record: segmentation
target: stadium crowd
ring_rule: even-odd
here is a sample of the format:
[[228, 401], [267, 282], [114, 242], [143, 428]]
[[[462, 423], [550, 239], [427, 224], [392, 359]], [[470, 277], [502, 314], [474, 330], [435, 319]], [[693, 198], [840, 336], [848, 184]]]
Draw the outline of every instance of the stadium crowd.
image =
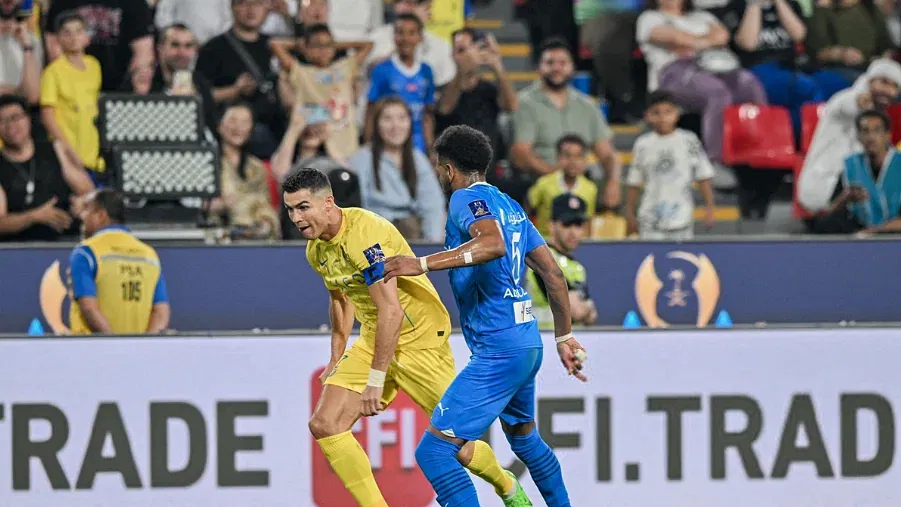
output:
[[[521, 201], [543, 233], [551, 236], [561, 193], [579, 200], [581, 232], [596, 238], [692, 238], [696, 217], [711, 226], [714, 221], [715, 189], [732, 189], [737, 174], [743, 216], [765, 216], [769, 196], [785, 174], [726, 160], [726, 111], [735, 104], [753, 104], [741, 117], [751, 119], [771, 107], [786, 111], [796, 138], [789, 144], [807, 159], [780, 170], [796, 172], [795, 189], [809, 229], [818, 232], [891, 232], [901, 209], [901, 180], [894, 157], [892, 109], [901, 83], [901, 67], [894, 61], [901, 38], [901, 23], [895, 2], [866, 0], [697, 0], [523, 0], [514, 2], [517, 15], [526, 23], [539, 79], [517, 92], [505, 68], [500, 44], [487, 32], [464, 27], [447, 40], [428, 31], [432, 0], [0, 0], [0, 241], [54, 240], [74, 234], [81, 196], [110, 183], [96, 124], [99, 93], [192, 95], [201, 98], [208, 138], [219, 147], [222, 196], [197, 206], [216, 224], [242, 227], [252, 239], [298, 238], [282, 208], [277, 186], [297, 163], [329, 171], [344, 188], [344, 204], [359, 204], [388, 218], [411, 240], [442, 241], [446, 203], [434, 169], [433, 139], [451, 124], [467, 124], [488, 134], [496, 153], [487, 180]], [[635, 140], [629, 171], [622, 166], [610, 124], [645, 122], [648, 131]], [[804, 110], [811, 104], [826, 104], [806, 148]], [[574, 76], [581, 67], [593, 71], [593, 87], [576, 86]], [[698, 189], [705, 209], [696, 215], [694, 189]]]

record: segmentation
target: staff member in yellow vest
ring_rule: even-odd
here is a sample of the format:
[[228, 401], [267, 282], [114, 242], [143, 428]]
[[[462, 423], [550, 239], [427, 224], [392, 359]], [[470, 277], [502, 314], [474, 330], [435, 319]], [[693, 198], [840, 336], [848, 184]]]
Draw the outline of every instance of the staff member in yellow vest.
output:
[[158, 256], [154, 249], [136, 238], [125, 225], [125, 205], [122, 196], [110, 189], [103, 189], [89, 195], [80, 214], [85, 240], [73, 250], [70, 260], [69, 277], [70, 293], [73, 303], [71, 307], [70, 323], [73, 334], [155, 334], [165, 331], [169, 326], [170, 310], [165, 282]]

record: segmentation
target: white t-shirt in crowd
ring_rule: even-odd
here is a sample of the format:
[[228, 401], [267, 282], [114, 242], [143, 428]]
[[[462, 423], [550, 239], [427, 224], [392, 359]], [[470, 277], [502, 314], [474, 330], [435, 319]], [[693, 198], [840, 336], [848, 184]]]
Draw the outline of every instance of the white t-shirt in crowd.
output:
[[640, 230], [675, 231], [687, 228], [693, 224], [694, 198], [692, 186], [693, 182], [709, 179], [714, 176], [714, 170], [697, 136], [691, 132], [679, 128], [670, 134], [662, 136], [654, 132], [643, 133], [636, 141], [633, 148], [633, 163], [628, 173], [627, 185], [637, 187], [645, 187], [637, 214]]
[[677, 29], [698, 36], [707, 35], [712, 25], [721, 24], [711, 13], [696, 10], [681, 16], [676, 16], [658, 11], [648, 11], [642, 13], [637, 20], [636, 37], [648, 66], [648, 91], [655, 91], [659, 85], [659, 76], [664, 67], [680, 57], [669, 48], [656, 45], [650, 42], [650, 35], [654, 28], [665, 25], [671, 25]]
[[230, 0], [159, 0], [156, 7], [155, 24], [160, 31], [174, 23], [182, 23], [188, 26], [201, 45], [216, 36], [223, 33], [231, 27], [233, 21]]
[[[23, 85], [25, 59], [27, 56], [15, 36], [11, 31], [10, 33], [0, 34], [0, 86], [8, 87], [18, 89]], [[39, 67], [43, 67], [43, 55], [41, 42], [34, 34], [30, 34], [31, 44], [33, 47], [33, 52], [29, 55], [37, 60]]]
[[[456, 66], [452, 56], [452, 47], [446, 40], [426, 30], [422, 42], [417, 48], [419, 58], [426, 62], [433, 70], [436, 87], [440, 87], [451, 81], [456, 73]], [[396, 48], [394, 41], [394, 27], [391, 23], [374, 30], [370, 35], [369, 40], [373, 43], [373, 47], [366, 60], [365, 64], [368, 69], [375, 63], [387, 59], [395, 52]]]
[[[293, 21], [282, 16], [281, 14], [271, 11], [260, 30], [264, 34], [274, 37], [294, 37], [294, 30]], [[298, 9], [298, 0], [285, 0], [289, 17], [293, 18], [296, 16]]]
[[371, 32], [377, 28], [385, 25], [384, 4], [383, 0], [329, 0], [328, 4], [329, 12], [329, 27], [335, 40], [341, 42], [351, 41], [352, 42], [368, 40]]

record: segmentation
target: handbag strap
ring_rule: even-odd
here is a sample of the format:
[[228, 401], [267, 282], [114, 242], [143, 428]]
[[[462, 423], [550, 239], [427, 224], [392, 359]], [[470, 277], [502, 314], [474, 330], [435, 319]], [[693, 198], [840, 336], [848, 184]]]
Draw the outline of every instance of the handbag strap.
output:
[[225, 35], [226, 40], [239, 56], [247, 68], [250, 73], [259, 84], [266, 80], [260, 68], [247, 51], [241, 42], [240, 43], [230, 30]]

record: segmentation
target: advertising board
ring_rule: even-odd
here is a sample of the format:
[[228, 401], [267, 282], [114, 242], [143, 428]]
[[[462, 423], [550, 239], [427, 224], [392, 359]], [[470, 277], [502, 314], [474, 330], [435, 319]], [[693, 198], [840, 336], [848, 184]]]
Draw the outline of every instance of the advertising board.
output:
[[[538, 426], [561, 462], [573, 505], [624, 507], [798, 507], [867, 507], [901, 505], [901, 468], [898, 463], [896, 406], [901, 398], [901, 328], [815, 330], [652, 331], [635, 333], [592, 333], [578, 336], [589, 351], [588, 383], [582, 384], [564, 374], [549, 336], [538, 386]], [[330, 353], [327, 335], [302, 336], [20, 339], [0, 340], [0, 466], [0, 505], [13, 507], [182, 506], [296, 506], [351, 507], [353, 503], [328, 468], [306, 426], [320, 389], [318, 376]], [[389, 505], [409, 507], [433, 506], [432, 490], [415, 466], [414, 450], [428, 419], [406, 398], [400, 398], [385, 413], [359, 422], [354, 432], [369, 455]], [[498, 426], [487, 434], [502, 463], [521, 476], [526, 491], [537, 501], [539, 493], [511, 452]], [[464, 366], [469, 354], [459, 336], [451, 337], [458, 368]], [[490, 487], [475, 480], [483, 506], [499, 504]]]

